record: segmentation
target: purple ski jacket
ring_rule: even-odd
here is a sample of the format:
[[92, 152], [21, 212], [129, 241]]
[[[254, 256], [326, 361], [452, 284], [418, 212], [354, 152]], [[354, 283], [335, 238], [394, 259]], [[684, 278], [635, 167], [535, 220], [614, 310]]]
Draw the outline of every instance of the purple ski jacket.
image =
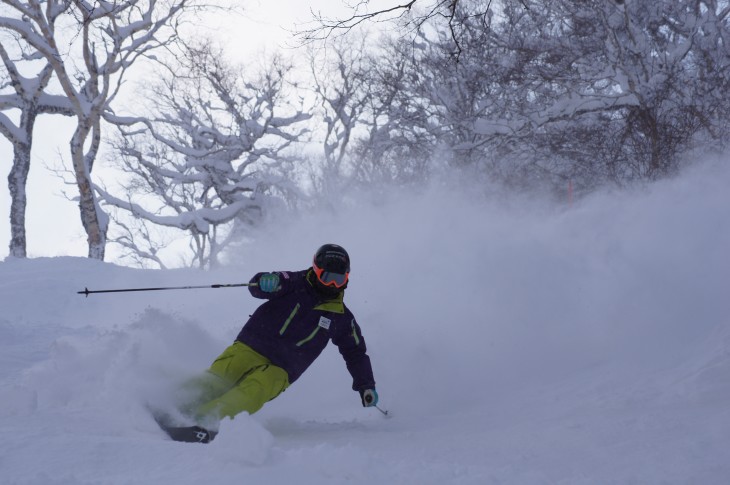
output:
[[[360, 328], [351, 312], [343, 303], [344, 290], [332, 299], [322, 296], [312, 284], [313, 273], [311, 269], [295, 272], [277, 271], [281, 286], [273, 292], [265, 293], [256, 286], [250, 286], [249, 290], [254, 297], [269, 300], [258, 307], [237, 336], [237, 340], [247, 345], [287, 372], [290, 384], [297, 380], [321, 353], [330, 340], [337, 346], [353, 379], [352, 389], [359, 391], [375, 388], [371, 364]], [[262, 273], [258, 273], [251, 279], [251, 283], [257, 283]]]

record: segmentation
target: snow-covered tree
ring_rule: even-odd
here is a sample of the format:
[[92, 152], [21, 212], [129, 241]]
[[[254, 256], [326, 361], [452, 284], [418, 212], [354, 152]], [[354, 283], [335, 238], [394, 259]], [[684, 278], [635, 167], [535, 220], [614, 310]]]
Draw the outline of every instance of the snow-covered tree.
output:
[[312, 178], [317, 192], [325, 198], [336, 196], [348, 182], [351, 166], [351, 143], [355, 138], [367, 112], [370, 97], [369, 72], [371, 62], [366, 51], [366, 39], [362, 38], [358, 40], [349, 40], [331, 49], [310, 51], [310, 69], [316, 101], [319, 106], [319, 115], [322, 122], [322, 129], [314, 133], [322, 142], [323, 152], [318, 174]]
[[434, 129], [422, 97], [413, 95], [414, 91], [409, 88], [415, 78], [417, 70], [413, 60], [411, 43], [399, 40], [387, 40], [380, 50], [370, 56], [367, 72], [368, 97], [365, 113], [361, 118], [362, 129], [352, 146], [352, 159], [355, 181], [372, 188], [380, 186], [385, 190], [391, 189], [393, 185], [418, 184], [428, 179], [432, 160], [437, 154], [433, 148], [435, 144]]
[[530, 127], [520, 146], [544, 158], [532, 157], [532, 168], [579, 177], [589, 184], [607, 180], [619, 183], [639, 179], [652, 179], [666, 175], [677, 169], [685, 155], [695, 149], [698, 141], [722, 138], [721, 126], [727, 126], [729, 102], [716, 95], [730, 87], [730, 59], [727, 41], [730, 37], [729, 9], [726, 2], [686, 0], [659, 2], [628, 2], [621, 4], [596, 0], [578, 3], [567, 1], [528, 1], [529, 11], [512, 12], [508, 22], [518, 28], [509, 39], [509, 50], [529, 56], [521, 70], [527, 83], [521, 88], [530, 101], [527, 111], [521, 112]]
[[[148, 93], [149, 118], [119, 119], [121, 130], [115, 145], [123, 171], [130, 177], [123, 190], [125, 195], [113, 195], [117, 190], [98, 187], [99, 192], [106, 203], [131, 214], [134, 218], [188, 234], [191, 258], [188, 264], [204, 268], [216, 266], [223, 250], [232, 242], [238, 240], [273, 204], [282, 203], [287, 192], [296, 191], [292, 173], [293, 158], [291, 148], [307, 130], [304, 123], [311, 116], [285, 95], [290, 67], [279, 59], [270, 60], [261, 72], [235, 67], [226, 62], [222, 53], [205, 43], [196, 47], [187, 46], [177, 55], [174, 67], [152, 84]], [[126, 225], [122, 236], [114, 240], [136, 257], [160, 264], [158, 245], [145, 227]]]
[[[2, 81], [0, 88], [0, 133], [11, 143], [13, 150], [13, 162], [8, 177], [8, 186], [11, 198], [10, 215], [11, 236], [8, 253], [12, 256], [22, 258], [26, 257], [26, 212], [27, 200], [26, 185], [30, 167], [34, 128], [37, 117], [41, 114], [60, 114], [73, 117], [73, 112], [67, 98], [63, 96], [47, 94], [46, 89], [53, 76], [53, 68], [49, 63], [36, 61], [37, 53], [16, 36], [0, 37], [0, 57], [4, 69], [0, 73]], [[20, 69], [27, 69], [41, 67], [33, 76], [24, 76]]]
[[[420, 29], [415, 38], [407, 38], [399, 49], [388, 49], [387, 58], [403, 57], [404, 65], [392, 62], [391, 79], [402, 79], [403, 98], [417, 111], [406, 110], [412, 139], [419, 135], [432, 151], [458, 169], [478, 170], [488, 177], [524, 187], [545, 183], [558, 185], [575, 178], [584, 187], [658, 177], [674, 172], [687, 154], [708, 143], [721, 148], [726, 142], [730, 102], [722, 95], [730, 86], [728, 2], [690, 0], [647, 2], [532, 0], [502, 3], [498, 10], [484, 9], [485, 2], [461, 0], [446, 25], [436, 22]], [[388, 115], [396, 120], [400, 114], [392, 109]], [[396, 123], [408, 133], [408, 123]]]
[[149, 55], [151, 50], [167, 44], [175, 34], [174, 29], [181, 13], [194, 5], [190, 0], [128, 0], [124, 1], [48, 0], [44, 2], [36, 0], [5, 0], [0, 15], [0, 29], [18, 36], [41, 56], [51, 67], [61, 91], [68, 100], [76, 120], [76, 127], [70, 142], [70, 151], [75, 181], [79, 191], [79, 205], [81, 220], [88, 238], [89, 258], [104, 259], [108, 223], [106, 215], [97, 203], [92, 183], [91, 174], [101, 143], [102, 120], [119, 91], [125, 73], [139, 58]]
[[[319, 51], [313, 50], [310, 59], [313, 88], [319, 108], [318, 113], [321, 129], [314, 131], [314, 138], [322, 143], [323, 152], [312, 177], [312, 185], [322, 200], [338, 200], [354, 187], [364, 187], [370, 190], [389, 190], [393, 185], [423, 181], [426, 177], [428, 161], [432, 154], [429, 143], [423, 143], [429, 135], [418, 128], [427, 124], [425, 113], [417, 98], [411, 97], [412, 92], [406, 88], [411, 73], [405, 66], [412, 66], [401, 51], [394, 55], [380, 48], [374, 49], [372, 40], [367, 37], [346, 39], [334, 46]], [[403, 43], [394, 42], [395, 49]]]

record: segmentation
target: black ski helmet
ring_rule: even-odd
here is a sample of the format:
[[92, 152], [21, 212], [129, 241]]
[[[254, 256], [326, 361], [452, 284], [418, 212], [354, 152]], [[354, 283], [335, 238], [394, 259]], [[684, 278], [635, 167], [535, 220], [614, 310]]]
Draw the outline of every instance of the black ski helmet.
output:
[[350, 268], [350, 259], [346, 250], [341, 246], [334, 244], [325, 244], [318, 249], [313, 258], [313, 268], [318, 279], [324, 286], [335, 286], [339, 289], [346, 284], [349, 276]]

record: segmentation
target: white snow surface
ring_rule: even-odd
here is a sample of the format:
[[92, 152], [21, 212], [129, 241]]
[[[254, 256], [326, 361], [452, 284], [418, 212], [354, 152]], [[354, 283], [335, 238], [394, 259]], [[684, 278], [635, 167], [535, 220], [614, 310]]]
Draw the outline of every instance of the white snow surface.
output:
[[[0, 481], [4, 484], [231, 484], [730, 484], [730, 168], [709, 162], [677, 178], [636, 191], [598, 194], [567, 208], [505, 197], [482, 203], [467, 193], [430, 192], [416, 196], [394, 196], [380, 202], [279, 224], [261, 235], [256, 244], [240, 250], [240, 259], [217, 271], [131, 269], [81, 258], [9, 259], [0, 264]], [[349, 250], [354, 264], [346, 300], [362, 327], [373, 363], [381, 405], [392, 417], [362, 407], [337, 349], [331, 344], [303, 377], [257, 414], [223, 421], [219, 436], [209, 445], [177, 443], [166, 438], [145, 409], [145, 403], [166, 403], [179, 380], [203, 370], [232, 340], [258, 303], [245, 288], [78, 295], [78, 290], [246, 282], [255, 271], [305, 269], [319, 243], [338, 242]]]

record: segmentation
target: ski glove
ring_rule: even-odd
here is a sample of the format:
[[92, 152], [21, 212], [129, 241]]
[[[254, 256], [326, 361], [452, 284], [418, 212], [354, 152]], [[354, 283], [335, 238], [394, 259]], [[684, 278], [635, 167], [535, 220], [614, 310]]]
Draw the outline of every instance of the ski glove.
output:
[[259, 289], [264, 292], [273, 292], [279, 289], [279, 276], [274, 273], [266, 273], [261, 275], [258, 282]]
[[368, 407], [376, 406], [378, 402], [378, 392], [374, 389], [368, 389], [366, 390], [360, 390], [360, 394], [363, 406]]

